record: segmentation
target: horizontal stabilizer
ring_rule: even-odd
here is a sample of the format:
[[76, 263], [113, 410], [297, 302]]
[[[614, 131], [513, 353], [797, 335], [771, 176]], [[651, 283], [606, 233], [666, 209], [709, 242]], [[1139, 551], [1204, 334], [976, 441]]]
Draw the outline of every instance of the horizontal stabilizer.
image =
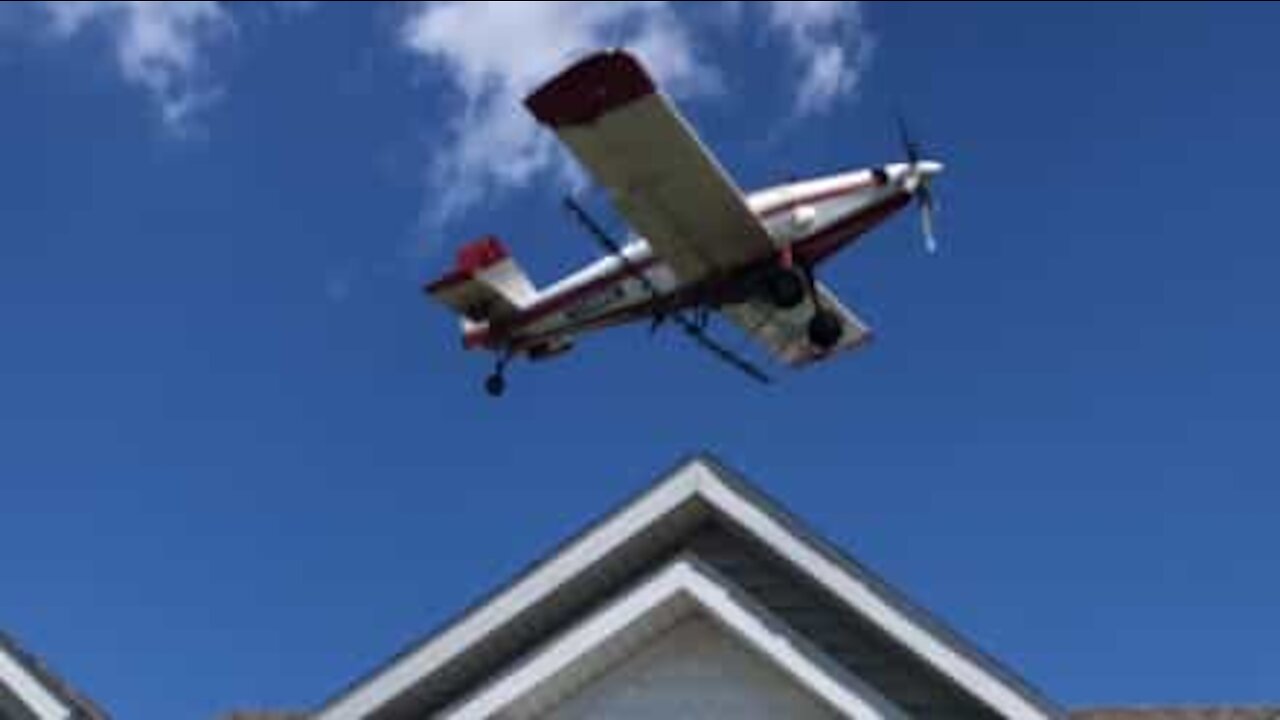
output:
[[491, 322], [513, 314], [530, 303], [536, 295], [536, 288], [497, 238], [489, 236], [468, 244], [459, 250], [455, 267], [441, 278], [427, 285], [424, 290], [472, 324]]

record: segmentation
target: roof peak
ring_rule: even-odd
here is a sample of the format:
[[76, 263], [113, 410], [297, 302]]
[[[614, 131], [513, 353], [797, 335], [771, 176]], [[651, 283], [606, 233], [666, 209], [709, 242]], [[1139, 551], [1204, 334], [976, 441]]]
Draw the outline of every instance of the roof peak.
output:
[[[662, 557], [663, 547], [684, 537], [710, 518], [733, 527], [743, 539], [758, 544], [841, 603], [843, 608], [864, 618], [972, 696], [1009, 717], [1039, 720], [1061, 717], [1061, 711], [1014, 674], [1005, 669], [834, 546], [812, 532], [758, 486], [715, 455], [705, 450], [687, 454], [618, 506], [571, 537], [520, 575], [424, 640], [413, 645], [323, 705], [316, 716], [324, 720], [369, 717], [396, 704], [400, 713], [427, 683], [446, 684], [447, 670], [478, 653], [498, 664], [519, 636], [512, 628], [545, 622], [550, 633], [561, 620], [550, 621], [585, 597], [608, 592], [609, 578], [627, 577]], [[492, 647], [506, 648], [495, 656]]]

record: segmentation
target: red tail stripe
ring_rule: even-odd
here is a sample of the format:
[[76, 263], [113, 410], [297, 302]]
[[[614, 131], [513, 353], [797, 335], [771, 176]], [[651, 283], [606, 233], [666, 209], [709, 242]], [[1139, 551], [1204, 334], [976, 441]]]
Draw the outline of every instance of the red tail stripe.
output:
[[486, 236], [460, 247], [457, 253], [455, 267], [443, 276], [425, 287], [427, 292], [435, 294], [472, 279], [475, 274], [509, 257], [508, 252], [499, 240], [493, 236]]

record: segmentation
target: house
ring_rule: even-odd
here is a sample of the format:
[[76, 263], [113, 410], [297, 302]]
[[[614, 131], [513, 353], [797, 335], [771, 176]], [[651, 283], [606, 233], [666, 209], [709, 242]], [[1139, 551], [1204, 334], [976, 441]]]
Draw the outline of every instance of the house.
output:
[[1066, 710], [897, 591], [884, 580], [812, 532], [754, 486], [713, 458], [700, 456], [687, 461], [428, 638], [409, 647], [314, 710], [314, 720], [406, 720], [413, 718], [531, 720], [720, 718], [813, 720], [849, 717], [872, 720], [1280, 720], [1280, 707], [1132, 707]]
[[[459, 720], [700, 719], [1017, 720], [1280, 720], [1280, 707], [1127, 707], [1066, 710], [908, 599], [875, 574], [816, 535], [745, 480], [712, 458], [695, 456], [426, 639], [412, 645], [310, 712], [234, 712], [222, 720]], [[106, 720], [107, 715], [0, 634], [0, 720]]]
[[[318, 720], [395, 720], [430, 717], [565, 720], [581, 718], [825, 718], [989, 720], [1061, 720], [1069, 715], [1038, 690], [910, 601], [878, 576], [814, 534], [749, 483], [712, 458], [695, 457], [574, 538], [441, 631], [401, 653], [324, 704], [312, 715]], [[1099, 714], [1084, 720], [1138, 720]]]

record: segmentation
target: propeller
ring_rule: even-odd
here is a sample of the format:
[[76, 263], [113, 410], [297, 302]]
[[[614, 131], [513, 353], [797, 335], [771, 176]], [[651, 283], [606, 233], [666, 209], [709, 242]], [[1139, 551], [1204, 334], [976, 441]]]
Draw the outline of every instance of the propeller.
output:
[[912, 137], [901, 114], [898, 114], [897, 121], [899, 139], [910, 165], [908, 180], [908, 188], [915, 197], [921, 213], [921, 227], [926, 253], [935, 254], [938, 248], [934, 231], [936, 206], [929, 182], [929, 175], [920, 172], [921, 152], [919, 143]]
[[[752, 378], [764, 384], [770, 384], [771, 378], [754, 364], [742, 357], [714, 338], [707, 331], [707, 315], [701, 315], [691, 318], [679, 310], [655, 314], [650, 333], [654, 332], [663, 321], [669, 319], [677, 325], [695, 342], [718, 358]], [[607, 252], [617, 257], [629, 274], [638, 281], [653, 298], [659, 298], [664, 294], [623, 252], [620, 244], [612, 237], [571, 197], [565, 197], [564, 203], [567, 210]]]
[[918, 201], [921, 211], [921, 223], [925, 249], [928, 254], [936, 254], [938, 248], [934, 229], [935, 205], [932, 194], [927, 183], [922, 183], [917, 194]]

